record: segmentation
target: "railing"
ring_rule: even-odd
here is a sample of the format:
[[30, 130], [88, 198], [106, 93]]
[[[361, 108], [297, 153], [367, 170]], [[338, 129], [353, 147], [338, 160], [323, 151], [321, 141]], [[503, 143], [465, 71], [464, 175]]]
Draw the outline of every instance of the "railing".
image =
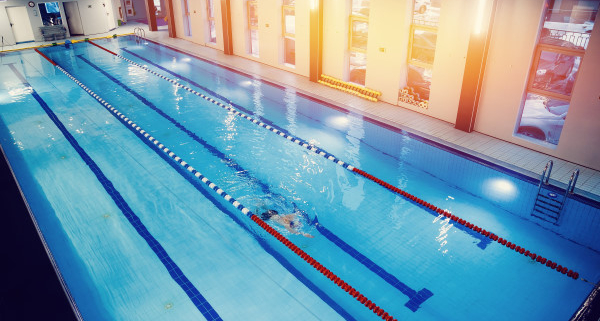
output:
[[568, 186], [566, 190], [565, 197], [569, 194], [574, 194], [574, 190], [579, 174], [579, 169], [575, 169], [572, 174], [570, 178]]
[[540, 187], [540, 189], [542, 184], [547, 185], [549, 184], [549, 180], [553, 166], [553, 161], [551, 160], [549, 160], [546, 165], [541, 175], [539, 187]]
[[144, 29], [140, 27], [136, 27], [135, 29], [134, 27], [134, 35], [137, 41], [138, 38], [139, 39], [145, 38], [145, 31]]
[[[549, 35], [546, 37], [559, 40], [570, 43], [574, 46], [581, 49], [586, 49], [589, 42], [590, 34], [573, 31], [569, 31], [557, 29], [544, 28], [549, 31]], [[542, 44], [549, 41], [542, 39]]]

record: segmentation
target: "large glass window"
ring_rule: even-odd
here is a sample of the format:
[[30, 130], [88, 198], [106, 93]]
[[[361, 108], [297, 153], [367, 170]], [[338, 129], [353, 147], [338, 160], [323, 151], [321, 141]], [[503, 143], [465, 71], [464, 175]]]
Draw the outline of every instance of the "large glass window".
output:
[[437, 38], [437, 30], [439, 21], [440, 13], [441, 0], [413, 0], [413, 13], [410, 31], [408, 61], [406, 87], [399, 92], [399, 101], [406, 102], [426, 108], [428, 106], [427, 101], [429, 100], [432, 71], [434, 61]]
[[521, 115], [518, 120], [516, 128], [516, 134], [542, 144], [557, 145], [560, 137], [570, 104], [571, 96], [580, 65], [586, 50], [594, 23], [600, 1], [589, 1], [567, 0], [557, 1], [551, 0], [546, 3], [546, 10], [543, 23], [535, 53]]
[[211, 43], [216, 43], [216, 29], [214, 13], [214, 5], [213, 0], [207, 0], [207, 9], [208, 33], [208, 42]]
[[183, 18], [184, 32], [185, 36], [192, 36], [191, 22], [190, 15], [189, 4], [188, 0], [182, 0]]
[[365, 86], [366, 72], [368, 31], [368, 20], [370, 8], [370, 0], [352, 0], [352, 6], [350, 19], [349, 46], [349, 81], [361, 85]]
[[62, 19], [60, 14], [59, 3], [57, 2], [49, 2], [45, 3], [38, 3], [40, 13], [42, 20], [43, 25], [45, 26], [62, 25]]
[[247, 1], [247, 14], [249, 37], [248, 42], [249, 40], [249, 53], [255, 57], [259, 57], [259, 50], [258, 27], [258, 6], [257, 1]]
[[282, 23], [283, 33], [284, 61], [284, 63], [290, 65], [295, 65], [295, 0], [284, 0], [282, 8], [282, 15], [283, 19]]

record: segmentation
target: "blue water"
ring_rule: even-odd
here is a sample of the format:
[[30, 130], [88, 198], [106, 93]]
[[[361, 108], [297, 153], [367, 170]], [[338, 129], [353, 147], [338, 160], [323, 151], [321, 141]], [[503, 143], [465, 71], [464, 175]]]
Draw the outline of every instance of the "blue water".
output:
[[[209, 189], [116, 118], [75, 83], [33, 50], [2, 56], [0, 94], [1, 142], [77, 307], [85, 320], [175, 320], [204, 319], [245, 320], [380, 319]], [[314, 235], [314, 239], [291, 234], [278, 225], [272, 225], [302, 249], [399, 320], [480, 319], [500, 320], [569, 319], [594, 286], [565, 276], [432, 213], [366, 179], [259, 126], [88, 43], [78, 43], [67, 49], [60, 47], [43, 48], [46, 55], [250, 210], [275, 209], [282, 213], [302, 211], [302, 231]], [[288, 88], [279, 87], [151, 43], [137, 43], [128, 37], [97, 42], [109, 49], [204, 94], [224, 102], [326, 150], [341, 159], [507, 239], [579, 272], [582, 277], [593, 283], [600, 281], [600, 257], [597, 246], [598, 209], [570, 200], [561, 227], [548, 226], [529, 217], [536, 187], [531, 183], [436, 148], [408, 134], [383, 128], [358, 115], [327, 107]], [[416, 292], [434, 294], [421, 300], [414, 298]]]

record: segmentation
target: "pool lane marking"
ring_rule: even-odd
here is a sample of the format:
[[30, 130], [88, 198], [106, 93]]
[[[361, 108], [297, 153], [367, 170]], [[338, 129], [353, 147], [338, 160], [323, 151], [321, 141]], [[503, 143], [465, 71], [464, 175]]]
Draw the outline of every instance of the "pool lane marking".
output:
[[151, 73], [170, 82], [179, 87], [187, 90], [206, 100], [207, 100], [220, 107], [233, 112], [237, 116], [244, 118], [281, 136], [319, 155], [332, 161], [337, 164], [370, 180], [393, 192], [406, 198], [415, 204], [424, 208], [432, 212], [437, 213], [439, 217], [443, 216], [471, 230], [522, 254], [541, 264], [576, 280], [579, 278], [579, 273], [528, 250], [494, 234], [447, 211], [437, 207], [386, 182], [366, 172], [346, 163], [322, 149], [310, 144], [305, 141], [290, 134], [286, 131], [273, 124], [269, 125], [237, 110], [230, 104], [228, 106], [196, 91], [170, 78], [164, 76], [148, 68], [118, 54], [114, 55]]
[[[11, 62], [9, 66], [15, 74], [25, 86], [31, 88], [31, 94], [43, 109], [48, 116], [87, 165], [116, 205], [121, 211], [127, 219], [130, 224], [136, 231], [146, 242], [151, 249], [158, 257], [171, 276], [174, 281], [181, 287], [201, 313], [209, 320], [222, 320], [219, 315], [193, 284], [189, 280], [168, 254], [161, 244], [155, 239], [140, 219], [130, 207], [119, 192], [94, 161], [85, 151], [52, 110], [27, 81]], [[48, 60], [50, 58], [43, 56]]]
[[[396, 319], [383, 309], [370, 300], [353, 287], [332, 272], [294, 244], [285, 237], [262, 220], [250, 210], [207, 178], [160, 142], [123, 114], [95, 93], [60, 66], [55, 63], [54, 66], [76, 83], [90, 95], [99, 102], [124, 124], [130, 125], [129, 129], [139, 133], [150, 142], [155, 145], [163, 152], [180, 165], [217, 194], [230, 203], [237, 209], [263, 229], [273, 236], [305, 261], [345, 291], [363, 305], [386, 321], [395, 321]], [[44, 57], [48, 60], [51, 61], [48, 57]], [[142, 136], [136, 135], [141, 138]]]
[[[292, 264], [278, 252], [273, 249], [264, 239], [258, 235], [240, 220], [239, 216], [233, 213], [227, 208], [222, 205], [214, 196], [205, 189], [202, 181], [195, 180], [195, 176], [190, 177], [190, 172], [181, 167], [179, 163], [173, 162], [172, 158], [165, 153], [154, 144], [149, 141], [141, 134], [131, 128], [127, 127], [149, 147], [153, 150], [175, 170], [204, 196], [216, 206], [220, 210], [227, 215], [243, 229], [251, 235], [253, 235], [260, 246], [309, 289], [341, 316], [345, 319], [351, 321], [355, 319], [336, 302], [304, 275]], [[128, 125], [124, 120], [115, 116], [123, 125]]]
[[[404, 305], [415, 313], [423, 302], [433, 295], [431, 291], [425, 288], [417, 292], [409, 287], [401, 281], [344, 241], [317, 221], [314, 225], [320, 233], [326, 237], [331, 242], [374, 273], [379, 276], [386, 282], [407, 296], [410, 300]], [[244, 173], [244, 177], [254, 183], [259, 184], [265, 193], [274, 194], [265, 183], [256, 178], [251, 176], [247, 170], [213, 146], [189, 130], [184, 126], [138, 93], [81, 55], [76, 56], [131, 94], [151, 109], [155, 111], [204, 147], [215, 156], [226, 161], [227, 165], [235, 169], [237, 172]]]
[[[239, 110], [241, 110], [247, 114], [251, 114], [253, 113], [240, 105], [232, 102], [228, 99], [213, 91], [203, 86], [184, 76], [180, 75], [161, 66], [124, 48], [120, 49], [150, 64], [187, 82], [192, 85], [202, 89], [212, 95], [230, 104]], [[492, 239], [486, 237], [462, 225], [452, 225], [457, 229], [481, 241], [476, 244], [480, 249], [485, 250], [487, 246], [492, 242]], [[289, 134], [288, 132], [280, 128], [267, 119], [263, 117], [263, 122], [272, 127], [276, 128], [280, 131]], [[441, 217], [438, 213], [430, 211], [426, 212], [436, 217]], [[303, 144], [307, 142], [304, 140], [300, 139]], [[145, 70], [149, 71], [149, 70], [142, 67]], [[309, 142], [308, 146], [312, 146]]]

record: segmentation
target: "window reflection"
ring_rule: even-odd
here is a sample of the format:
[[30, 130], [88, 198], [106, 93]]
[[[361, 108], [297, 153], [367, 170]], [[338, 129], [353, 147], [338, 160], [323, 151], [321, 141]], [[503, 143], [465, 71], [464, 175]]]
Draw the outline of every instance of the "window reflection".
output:
[[416, 60], [428, 64], [432, 65], [434, 60], [435, 51], [437, 35], [436, 32], [429, 31], [417, 29], [413, 29], [412, 40], [411, 60]]
[[422, 25], [433, 26], [437, 27], [439, 21], [441, 2], [441, 0], [415, 0], [414, 4], [413, 19], [413, 23]]
[[585, 50], [588, 44], [590, 35], [594, 25], [600, 1], [588, 1], [568, 0], [556, 1], [552, 0], [549, 3], [540, 39], [540, 43], [553, 45], [563, 47], [581, 49]]
[[571, 93], [581, 59], [579, 56], [569, 55], [565, 53], [559, 53], [542, 50], [540, 56], [533, 82], [533, 87], [537, 89], [549, 91], [569, 96]]
[[370, 12], [370, 0], [352, 0], [352, 15], [357, 15], [361, 16], [368, 17]]
[[368, 22], [360, 20], [352, 20], [352, 35], [351, 39], [352, 43], [350, 47], [366, 51], [367, 50], [368, 30]]
[[349, 49], [349, 82], [365, 86], [366, 72], [368, 32], [368, 28], [369, 24], [368, 19], [370, 12], [370, 0], [352, 0], [351, 7]]
[[366, 54], [359, 52], [350, 52], [350, 72], [349, 81], [357, 84], [364, 85], [366, 76]]
[[285, 54], [284, 58], [284, 62], [291, 65], [295, 65], [295, 39], [286, 37], [285, 39], [284, 37], [284, 50]]
[[412, 65], [408, 65], [408, 69], [407, 86], [411, 87], [413, 90], [414, 99], [418, 101], [421, 100], [429, 100], [430, 87], [431, 83], [431, 69], [428, 69]]
[[528, 93], [525, 102], [522, 115], [517, 130], [517, 134], [537, 140], [546, 142], [557, 146], [566, 117], [570, 102], [548, 97], [540, 94]]
[[283, 9], [284, 23], [284, 34], [288, 36], [294, 36], [295, 34], [295, 9], [292, 7], [284, 7]]
[[248, 4], [248, 22], [250, 27], [253, 28], [258, 28], [258, 21], [257, 2], [255, 1], [249, 1]]

